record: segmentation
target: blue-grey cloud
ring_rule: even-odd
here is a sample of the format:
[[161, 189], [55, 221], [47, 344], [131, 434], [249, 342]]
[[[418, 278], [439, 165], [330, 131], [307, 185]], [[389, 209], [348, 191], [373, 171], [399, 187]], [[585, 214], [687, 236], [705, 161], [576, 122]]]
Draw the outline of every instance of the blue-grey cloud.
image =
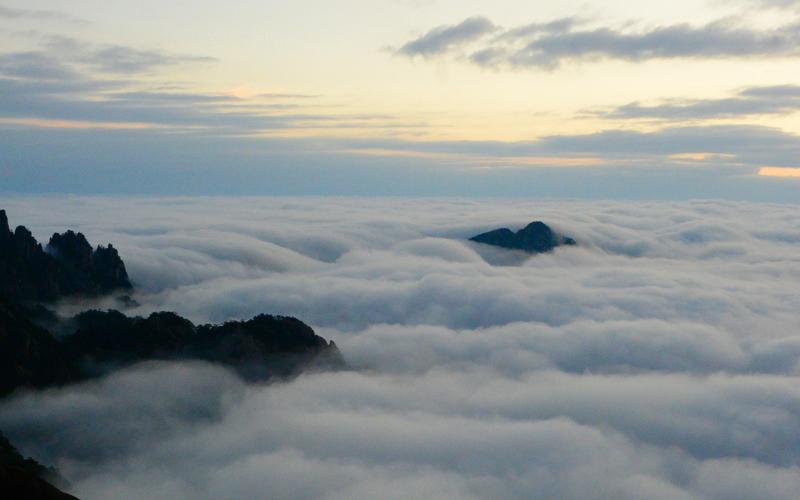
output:
[[668, 161], [670, 156], [691, 153], [712, 153], [729, 156], [728, 161], [716, 159], [718, 165], [749, 165], [753, 167], [770, 163], [794, 165], [800, 150], [800, 136], [772, 127], [752, 125], [698, 125], [694, 126], [671, 126], [648, 132], [622, 129], [610, 130], [587, 134], [545, 136], [537, 140], [513, 142], [489, 141], [433, 141], [351, 140], [342, 142], [356, 148], [383, 148], [401, 151], [413, 151], [460, 154], [493, 157], [520, 158], [543, 155], [593, 157], [609, 160], [632, 160], [637, 163], [663, 164]]
[[215, 62], [215, 58], [207, 56], [181, 55], [174, 55], [152, 50], [140, 50], [122, 46], [111, 46], [96, 50], [90, 54], [82, 61], [101, 71], [116, 73], [137, 73], [163, 67], [186, 63]]
[[135, 74], [152, 72], [167, 67], [185, 64], [210, 63], [216, 62], [216, 58], [206, 55], [176, 54], [160, 50], [143, 49], [134, 47], [119, 45], [99, 45], [88, 43], [72, 37], [50, 35], [43, 37], [43, 44], [47, 54], [55, 56], [64, 62], [82, 65], [92, 70], [103, 73], [120, 74]]
[[397, 53], [408, 56], [433, 56], [445, 53], [466, 43], [474, 41], [494, 31], [496, 27], [491, 21], [484, 17], [471, 17], [455, 25], [445, 25], [437, 27], [417, 38], [406, 43], [398, 49]]
[[6, 6], [0, 5], [0, 18], [4, 18], [12, 20], [25, 20], [48, 21], [66, 21], [72, 23], [78, 22], [82, 23], [84, 21], [63, 12], [52, 10], [45, 10], [27, 9], [11, 8]]
[[[308, 138], [304, 139], [265, 139], [266, 132], [356, 128], [386, 130], [385, 137], [398, 130], [424, 130], [426, 124], [385, 115], [334, 113], [320, 106], [319, 96], [288, 92], [246, 98], [194, 91], [163, 81], [151, 73], [164, 64], [182, 64], [196, 59], [166, 54], [151, 58], [148, 51], [125, 48], [131, 59], [107, 68], [95, 58], [108, 48], [73, 39], [39, 36], [40, 49], [0, 54], [0, 115], [4, 156], [0, 162], [3, 191], [211, 193], [376, 194], [501, 194], [565, 196], [660, 197], [716, 196], [755, 199], [796, 199], [791, 182], [751, 178], [759, 166], [795, 166], [799, 151], [797, 136], [777, 129], [757, 126], [667, 127], [649, 132], [611, 130], [585, 135], [546, 136], [536, 140], [515, 142]], [[736, 111], [781, 112], [795, 99], [796, 87], [747, 88], [731, 99], [744, 102]], [[585, 19], [567, 18], [485, 36], [490, 41], [572, 33], [586, 24]], [[93, 126], [93, 130], [45, 130], [33, 126], [47, 120]], [[640, 105], [623, 108], [626, 113], [688, 114], [698, 109], [653, 109]], [[560, 158], [605, 164], [597, 167], [557, 169]], [[153, 128], [149, 130], [100, 130], [100, 124]], [[705, 170], [691, 171], [683, 165], [690, 159]], [[525, 167], [524, 160], [539, 157], [535, 167]], [[183, 168], [194, 165], [190, 182]]]
[[79, 72], [59, 58], [42, 51], [25, 51], [0, 54], [0, 73], [6, 76], [42, 81], [53, 80], [75, 80], [80, 78]]
[[742, 1], [747, 4], [758, 7], [763, 8], [770, 8], [781, 9], [794, 8], [800, 6], [800, 2], [797, 0], [732, 0], [742, 4]]
[[330, 113], [330, 103], [319, 103], [316, 95], [289, 92], [260, 94], [247, 99], [228, 95], [196, 92], [159, 78], [158, 71], [169, 66], [214, 62], [212, 57], [176, 54], [157, 50], [144, 50], [134, 47], [98, 45], [73, 38], [35, 33], [40, 46], [37, 50], [0, 53], [0, 120], [52, 120], [97, 123], [112, 123], [124, 126], [154, 126], [185, 134], [252, 135], [268, 131], [307, 128], [360, 128], [421, 128], [425, 123], [404, 121], [392, 116], [376, 114]]
[[[738, 19], [723, 19], [703, 25], [677, 24], [642, 29], [605, 27], [585, 27], [584, 23], [571, 18], [545, 23], [537, 23], [508, 29], [500, 35], [474, 44], [469, 60], [479, 65], [497, 67], [555, 69], [566, 63], [612, 59], [637, 62], [659, 59], [722, 59], [763, 57], [772, 58], [797, 57], [800, 53], [797, 47], [800, 43], [800, 25], [794, 21], [775, 28], [760, 29], [746, 26]], [[457, 39], [454, 43], [437, 43], [439, 34], [447, 33], [457, 27], [441, 27], [420, 38], [407, 43], [399, 52], [407, 54], [426, 53], [442, 54], [463, 43], [476, 41], [480, 37], [476, 35]], [[483, 24], [488, 32], [491, 21], [483, 19]]]
[[[186, 62], [185, 58], [124, 49], [133, 59], [110, 57], [108, 62], [94, 62], [98, 53], [88, 46], [76, 42], [73, 47], [40, 51], [0, 54], [0, 118], [60, 120], [158, 125], [182, 130], [205, 133], [213, 130], [219, 133], [253, 134], [263, 130], [286, 129], [305, 127], [354, 127], [416, 127], [420, 124], [402, 123], [392, 116], [311, 111], [298, 101], [314, 102], [311, 97], [300, 94], [277, 94], [245, 99], [227, 95], [193, 92], [181, 89], [166, 91], [151, 88], [155, 84], [139, 82], [139, 77], [162, 64], [178, 64]], [[96, 64], [101, 64], [114, 75], [98, 74]]]
[[[512, 143], [481, 141], [448, 142], [375, 140], [250, 138], [216, 132], [167, 134], [160, 130], [62, 130], [7, 125], [0, 136], [2, 192], [217, 194], [467, 195], [661, 199], [718, 198], [800, 202], [797, 180], [760, 178], [753, 175], [761, 166], [795, 166], [800, 149], [797, 136], [772, 128], [739, 126], [703, 126], [670, 128], [655, 132], [613, 131], [584, 135], [547, 137], [539, 141]], [[564, 168], [557, 165], [560, 157], [602, 158], [606, 165]], [[553, 157], [553, 165], [525, 166], [517, 162], [528, 157]], [[701, 153], [699, 160], [673, 159], [673, 155]], [[359, 150], [377, 150], [390, 152], [381, 156], [358, 154]]]
[[793, 85], [752, 87], [742, 90], [732, 97], [697, 100], [668, 100], [661, 104], [647, 105], [636, 102], [626, 104], [615, 108], [590, 112], [594, 115], [615, 119], [650, 119], [680, 121], [738, 117], [760, 115], [777, 115], [794, 113], [800, 110], [800, 87]]

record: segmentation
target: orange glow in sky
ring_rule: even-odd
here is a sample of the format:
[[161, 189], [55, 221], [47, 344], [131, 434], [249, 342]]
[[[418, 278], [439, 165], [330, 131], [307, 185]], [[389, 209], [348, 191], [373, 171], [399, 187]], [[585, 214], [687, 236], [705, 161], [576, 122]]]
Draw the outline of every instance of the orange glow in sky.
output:
[[800, 168], [780, 167], [762, 167], [759, 171], [759, 175], [763, 176], [776, 177], [785, 177], [800, 178]]

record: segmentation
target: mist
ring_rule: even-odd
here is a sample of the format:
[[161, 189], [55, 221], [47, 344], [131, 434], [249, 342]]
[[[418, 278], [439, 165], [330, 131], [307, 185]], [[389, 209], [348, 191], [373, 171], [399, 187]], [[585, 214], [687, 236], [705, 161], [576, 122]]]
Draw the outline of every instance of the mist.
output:
[[[333, 373], [309, 373], [284, 383], [248, 384], [221, 367], [200, 363], [146, 363], [85, 384], [18, 396], [0, 405], [0, 427], [23, 452], [59, 468], [80, 498], [720, 498], [793, 498], [800, 489], [800, 301], [800, 223], [797, 205], [704, 201], [674, 203], [378, 198], [152, 198], [12, 197], [3, 201], [12, 224], [26, 224], [40, 241], [65, 228], [80, 230], [93, 242], [115, 244], [137, 289], [135, 315], [170, 309], [198, 323], [247, 318], [260, 313], [294, 315], [338, 345], [352, 370]], [[530, 258], [466, 241], [470, 236], [499, 227], [518, 228], [538, 219], [578, 241], [577, 246]], [[64, 312], [88, 306], [64, 303]]]

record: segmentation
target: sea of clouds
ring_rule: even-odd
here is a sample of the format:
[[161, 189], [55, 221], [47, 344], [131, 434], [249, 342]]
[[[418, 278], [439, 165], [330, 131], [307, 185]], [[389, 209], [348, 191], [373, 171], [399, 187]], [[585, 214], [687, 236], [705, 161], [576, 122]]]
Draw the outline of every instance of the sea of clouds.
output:
[[[248, 318], [261, 312], [296, 316], [339, 345], [352, 370], [307, 374], [287, 383], [248, 385], [223, 368], [200, 363], [147, 363], [96, 381], [64, 389], [22, 395], [0, 405], [0, 428], [26, 453], [60, 468], [80, 498], [304, 499], [445, 498], [705, 498], [709, 499], [796, 498], [800, 485], [800, 215], [799, 206], [707, 201], [673, 203], [439, 199], [297, 198], [52, 198], [3, 199], [12, 223], [27, 225], [41, 241], [68, 227], [83, 231], [92, 243], [115, 243], [137, 287], [135, 314], [172, 309], [198, 322]], [[532, 258], [467, 242], [468, 236], [499, 227], [518, 228], [537, 219], [578, 240], [579, 245]]]

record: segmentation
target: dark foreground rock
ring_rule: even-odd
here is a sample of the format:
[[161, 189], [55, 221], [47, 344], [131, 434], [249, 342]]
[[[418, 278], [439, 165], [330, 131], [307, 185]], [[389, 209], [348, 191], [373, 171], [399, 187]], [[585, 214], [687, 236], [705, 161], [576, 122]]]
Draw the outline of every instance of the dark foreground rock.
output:
[[111, 245], [92, 248], [82, 233], [70, 231], [52, 236], [47, 246], [43, 247], [24, 226], [18, 226], [12, 233], [5, 210], [0, 210], [0, 285], [0, 293], [19, 301], [51, 301], [70, 296], [97, 297], [117, 291], [128, 291], [132, 289], [125, 266], [116, 249]]
[[569, 237], [561, 235], [555, 232], [543, 222], [537, 221], [516, 232], [506, 228], [498, 229], [470, 238], [471, 241], [513, 250], [518, 250], [534, 254], [550, 252], [560, 246], [573, 246], [577, 244], [575, 240]]
[[0, 432], [0, 498], [9, 499], [42, 500], [77, 500], [74, 496], [64, 493], [50, 483], [60, 483], [64, 481], [54, 469], [43, 466], [31, 458], [24, 458]]

